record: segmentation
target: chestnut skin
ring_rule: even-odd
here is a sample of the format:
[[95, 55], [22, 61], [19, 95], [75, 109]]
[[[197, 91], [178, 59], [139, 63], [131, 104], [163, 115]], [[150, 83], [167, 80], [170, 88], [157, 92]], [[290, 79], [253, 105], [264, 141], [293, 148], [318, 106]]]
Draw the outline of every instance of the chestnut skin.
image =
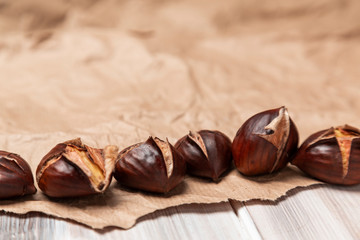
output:
[[232, 144], [232, 152], [235, 165], [240, 172], [247, 176], [253, 176], [272, 173], [283, 169], [288, 163], [292, 155], [296, 152], [299, 139], [299, 135], [296, 126], [289, 116], [286, 107], [281, 107], [279, 108], [273, 109], [261, 112], [253, 116], [246, 121], [237, 132]]
[[342, 185], [354, 185], [360, 183], [360, 130], [357, 129], [348, 125], [344, 125], [336, 128], [332, 127], [328, 129], [317, 132], [311, 135], [305, 140], [292, 160], [291, 163], [312, 177], [328, 183]]
[[150, 192], [161, 193], [167, 193], [178, 185], [184, 178], [186, 170], [185, 162], [173, 146], [167, 141], [163, 141], [157, 138], [149, 137], [147, 141], [133, 145], [123, 150], [119, 153], [115, 169], [114, 177], [120, 184], [128, 187]]
[[[80, 197], [104, 192], [110, 184], [117, 154], [117, 147], [111, 145], [107, 146], [103, 149], [96, 149], [83, 144], [79, 138], [58, 144], [45, 155], [40, 162], [37, 168], [36, 173], [38, 185], [45, 195], [52, 197]], [[97, 178], [92, 179], [95, 175]]]
[[0, 199], [4, 199], [16, 197], [19, 197], [30, 194], [35, 194], [37, 190], [34, 185], [34, 181], [32, 173], [29, 165], [23, 158], [16, 154], [4, 151], [0, 151]]
[[226, 135], [219, 131], [202, 130], [197, 132], [191, 132], [177, 141], [175, 147], [183, 157], [187, 165], [187, 172], [192, 175], [209, 178], [216, 182], [220, 180], [220, 176], [230, 168], [232, 162], [231, 141]]

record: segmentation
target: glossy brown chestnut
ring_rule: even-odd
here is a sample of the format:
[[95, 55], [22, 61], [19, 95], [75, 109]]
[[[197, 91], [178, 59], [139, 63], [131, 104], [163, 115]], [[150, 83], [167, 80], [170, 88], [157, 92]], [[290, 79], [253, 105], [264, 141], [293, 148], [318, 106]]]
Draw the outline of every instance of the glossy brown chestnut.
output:
[[292, 162], [296, 166], [309, 175], [325, 182], [343, 185], [352, 185], [360, 183], [360, 130], [345, 124], [344, 126], [332, 127], [329, 129], [320, 131], [309, 136], [300, 147]]
[[271, 173], [279, 170], [285, 167], [289, 161], [291, 156], [296, 152], [299, 138], [297, 128], [289, 116], [287, 109], [284, 107], [280, 107], [280, 108], [269, 110], [256, 114], [245, 122], [238, 131], [232, 144], [232, 150], [234, 162], [238, 170], [244, 175], [251, 176]]
[[37, 191], [34, 185], [34, 181], [32, 173], [30, 167], [26, 161], [18, 155], [16, 154], [4, 151], [0, 151], [0, 199], [10, 198], [14, 197], [18, 197], [29, 194], [33, 194]]
[[202, 130], [198, 132], [190, 132], [189, 134], [183, 137], [175, 144], [175, 148], [180, 152], [187, 165], [187, 173], [197, 176], [210, 178], [214, 181], [218, 181], [220, 176], [231, 166], [232, 159], [231, 146], [231, 140], [224, 134], [218, 131]]
[[186, 170], [186, 165], [180, 154], [175, 149], [168, 141], [163, 141], [158, 138], [149, 137], [147, 141], [130, 146], [119, 153], [117, 163], [116, 163], [114, 176], [120, 184], [129, 187], [151, 192], [164, 193], [168, 192], [180, 183], [184, 178]]
[[48, 196], [53, 197], [73, 197], [84, 196], [104, 192], [108, 187], [111, 182], [113, 172], [118, 151], [117, 147], [112, 145], [108, 146], [103, 149], [96, 149], [83, 144], [79, 138], [58, 144], [47, 154], [43, 158], [38, 166], [36, 173], [39, 188]]

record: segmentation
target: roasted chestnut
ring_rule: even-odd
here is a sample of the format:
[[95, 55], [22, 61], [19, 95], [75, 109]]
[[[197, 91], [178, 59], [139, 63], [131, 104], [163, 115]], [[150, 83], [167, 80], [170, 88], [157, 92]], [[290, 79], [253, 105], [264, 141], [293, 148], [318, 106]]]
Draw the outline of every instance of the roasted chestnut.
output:
[[37, 191], [34, 185], [34, 181], [32, 173], [29, 165], [23, 158], [16, 154], [4, 151], [0, 151], [0, 199], [10, 198], [23, 196], [29, 194], [33, 194]]
[[279, 170], [285, 167], [289, 161], [291, 156], [296, 152], [299, 138], [297, 129], [294, 123], [289, 116], [287, 109], [284, 107], [280, 107], [280, 108], [268, 110], [255, 115], [246, 121], [237, 132], [232, 144], [232, 152], [235, 165], [242, 174], [249, 176], [265, 174], [271, 173]]
[[53, 197], [73, 197], [84, 196], [104, 192], [108, 187], [111, 181], [118, 150], [116, 146], [109, 145], [103, 149], [96, 149], [83, 144], [79, 138], [58, 144], [47, 154], [43, 158], [37, 168], [36, 175], [39, 188], [48, 196]]
[[232, 159], [231, 146], [231, 140], [224, 134], [218, 131], [202, 130], [198, 132], [194, 132], [190, 131], [189, 134], [183, 137], [175, 144], [175, 148], [180, 152], [187, 165], [187, 173], [197, 176], [210, 178], [214, 181], [218, 181], [220, 176], [231, 166]]
[[180, 183], [184, 178], [186, 170], [186, 165], [180, 154], [175, 149], [168, 141], [163, 141], [155, 137], [149, 137], [147, 141], [133, 145], [121, 151], [118, 156], [114, 176], [120, 184], [128, 187], [151, 192], [164, 193], [168, 192]]
[[360, 130], [345, 124], [344, 126], [334, 127], [314, 133], [306, 139], [299, 149], [292, 162], [296, 166], [309, 175], [325, 182], [343, 185], [352, 185], [360, 183]]

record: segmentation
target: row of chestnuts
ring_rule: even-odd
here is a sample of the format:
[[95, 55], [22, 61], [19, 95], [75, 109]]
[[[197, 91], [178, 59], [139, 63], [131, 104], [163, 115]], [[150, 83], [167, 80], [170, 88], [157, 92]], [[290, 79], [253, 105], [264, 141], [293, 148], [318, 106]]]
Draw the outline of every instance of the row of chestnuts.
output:
[[231, 143], [230, 139], [219, 131], [202, 130], [198, 132], [191, 132], [176, 143], [175, 147], [168, 142], [155, 137], [150, 137], [144, 142], [138, 143], [126, 148], [118, 153], [116, 146], [107, 146], [103, 150], [92, 148], [81, 143], [80, 139], [73, 140], [58, 144], [47, 154], [43, 158], [37, 168], [36, 175], [39, 188], [49, 197], [69, 197], [82, 196], [104, 192], [110, 184], [113, 173], [116, 180], [123, 186], [156, 193], [167, 193], [182, 182], [187, 172], [193, 175], [212, 179], [214, 181], [219, 181], [221, 176], [230, 168], [232, 162]]
[[136, 144], [129, 147], [120, 152], [116, 164], [114, 176], [118, 182], [125, 186], [151, 192], [166, 193], [175, 187], [183, 180], [186, 173], [198, 176], [212, 179], [214, 181], [219, 181], [220, 176], [230, 168], [232, 160], [231, 147], [231, 142], [229, 138], [219, 131], [202, 130], [198, 132], [191, 132], [179, 140], [174, 147], [167, 141], [163, 141], [157, 138], [150, 137], [146, 142]]
[[[360, 184], [360, 130], [347, 125], [324, 130], [311, 135], [298, 150], [299, 135], [296, 127], [284, 106], [259, 113], [251, 117], [241, 126], [232, 142], [226, 135], [218, 131], [202, 130], [198, 132], [189, 131], [189, 134], [179, 139], [173, 147], [169, 142], [155, 137], [150, 137], [144, 142], [138, 143], [126, 148], [119, 153], [116, 146], [110, 145], [102, 149], [93, 148], [83, 144], [79, 138], [58, 144], [43, 157], [36, 170], [36, 179], [39, 187], [48, 197], [74, 197], [102, 193], [107, 189], [111, 182], [113, 175], [121, 185], [128, 187], [151, 192], [162, 193], [169, 192], [183, 181], [186, 173], [218, 182], [221, 178], [231, 167], [232, 162], [243, 175], [254, 176], [272, 173], [281, 170], [290, 162], [312, 177], [330, 183], [345, 185]], [[28, 194], [34, 194], [36, 190], [30, 168], [26, 161], [16, 154], [0, 151], [0, 199], [21, 196]]]
[[286, 107], [281, 108], [273, 109], [259, 113], [248, 119], [241, 127], [238, 131], [232, 144], [232, 151], [235, 164], [240, 173], [248, 176], [252, 176], [266, 174], [281, 170], [290, 162], [307, 174], [322, 181], [334, 184], [347, 185], [360, 184], [360, 130], [348, 125], [326, 129], [313, 134], [305, 140], [298, 150], [297, 146], [299, 137], [297, 129], [294, 123], [289, 116]]

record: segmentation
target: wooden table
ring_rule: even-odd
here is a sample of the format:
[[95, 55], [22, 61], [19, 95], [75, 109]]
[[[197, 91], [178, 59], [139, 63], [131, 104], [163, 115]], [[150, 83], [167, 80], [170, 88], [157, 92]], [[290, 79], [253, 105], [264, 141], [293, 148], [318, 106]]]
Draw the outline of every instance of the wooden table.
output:
[[103, 230], [94, 230], [74, 222], [53, 218], [40, 213], [29, 213], [25, 215], [19, 215], [1, 212], [0, 217], [0, 239], [125, 239], [360, 239], [360, 185], [349, 187], [323, 185], [312, 187], [308, 189], [293, 189], [288, 196], [283, 198], [276, 202], [254, 200], [245, 203], [233, 201], [213, 204], [193, 204], [174, 207], [156, 212], [143, 217], [138, 222], [133, 228], [126, 230], [115, 228], [107, 228]]

